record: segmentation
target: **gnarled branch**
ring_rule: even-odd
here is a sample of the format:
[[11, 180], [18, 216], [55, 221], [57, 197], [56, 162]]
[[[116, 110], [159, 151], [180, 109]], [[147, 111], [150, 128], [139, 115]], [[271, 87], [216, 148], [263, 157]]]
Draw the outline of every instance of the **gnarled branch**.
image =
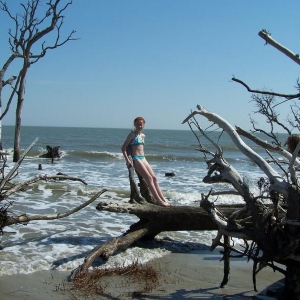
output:
[[90, 204], [100, 197], [103, 193], [107, 191], [105, 188], [97, 193], [89, 200], [69, 211], [61, 213], [59, 213], [51, 215], [38, 215], [30, 216], [26, 214], [24, 214], [17, 216], [13, 217], [9, 217], [3, 227], [6, 226], [10, 226], [14, 224], [27, 223], [31, 221], [38, 220], [52, 220], [57, 219], [64, 218], [82, 209]]

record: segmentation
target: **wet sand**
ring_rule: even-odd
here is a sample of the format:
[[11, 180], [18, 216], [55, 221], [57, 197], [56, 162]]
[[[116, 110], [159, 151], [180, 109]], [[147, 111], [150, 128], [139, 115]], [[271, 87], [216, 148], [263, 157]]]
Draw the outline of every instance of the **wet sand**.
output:
[[[158, 284], [155, 289], [148, 293], [134, 298], [145, 299], [254, 299], [254, 295], [258, 299], [275, 299], [270, 297], [266, 297], [265, 292], [266, 287], [276, 284], [281, 285], [283, 276], [277, 272], [273, 272], [270, 268], [266, 268], [257, 275], [257, 286], [258, 292], [254, 291], [252, 280], [252, 262], [247, 263], [245, 259], [231, 259], [230, 279], [228, 284], [223, 288], [219, 287], [223, 277], [223, 262], [220, 262], [221, 255], [218, 249], [212, 252], [208, 250], [195, 251], [188, 253], [172, 253], [161, 258], [152, 261], [151, 265], [159, 272], [160, 276]], [[40, 271], [33, 274], [4, 276], [0, 276], [0, 300], [17, 299], [36, 300], [41, 299], [45, 300], [56, 299], [86, 299], [74, 291], [70, 292], [68, 287], [67, 277], [71, 272], [49, 271]], [[91, 296], [87, 299], [132, 299], [132, 297], [126, 295], [128, 286], [124, 286], [117, 280], [107, 284], [107, 291], [112, 293], [112, 297], [108, 295], [104, 296]]]

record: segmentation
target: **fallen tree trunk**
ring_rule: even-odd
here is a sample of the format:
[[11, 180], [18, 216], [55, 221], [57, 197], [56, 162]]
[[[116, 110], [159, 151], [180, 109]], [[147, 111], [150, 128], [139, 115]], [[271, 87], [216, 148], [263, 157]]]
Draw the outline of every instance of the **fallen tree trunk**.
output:
[[[141, 220], [137, 223], [133, 224], [130, 228], [134, 227], [138, 224], [151, 224], [150, 232], [156, 234], [163, 231], [199, 230], [216, 230], [217, 226], [208, 214], [203, 208], [194, 206], [178, 206], [164, 207], [147, 203], [144, 204], [134, 203], [135, 204], [127, 203], [118, 204], [114, 203], [105, 203], [101, 202], [97, 205], [96, 209], [100, 211], [106, 211], [118, 213], [126, 213], [135, 215]], [[218, 206], [226, 216], [245, 206], [242, 204], [240, 205], [222, 205]]]
[[[107, 211], [117, 213], [135, 214], [139, 219], [139, 221], [131, 225], [128, 231], [121, 236], [113, 239], [102, 245], [95, 247], [84, 260], [83, 264], [79, 266], [71, 272], [69, 279], [72, 280], [80, 276], [87, 274], [89, 268], [98, 257], [105, 261], [117, 252], [125, 249], [129, 247], [134, 243], [141, 239], [152, 239], [161, 232], [168, 231], [213, 230], [217, 230], [218, 227], [205, 210], [199, 206], [176, 206], [166, 207], [155, 205], [155, 201], [152, 196], [144, 179], [137, 173], [139, 180], [139, 189], [134, 179], [135, 169], [132, 167], [128, 169], [129, 173], [130, 188], [131, 192], [129, 203], [110, 203], [100, 202], [96, 208], [99, 211]], [[227, 205], [222, 205], [222, 212], [228, 216], [235, 212], [243, 209], [244, 205], [235, 205], [237, 206]]]
[[[110, 256], [118, 252], [126, 249], [136, 242], [142, 239], [152, 239], [161, 232], [174, 231], [192, 231], [215, 230], [219, 229], [218, 225], [212, 217], [209, 212], [200, 206], [200, 199], [198, 206], [176, 206], [166, 207], [154, 205], [155, 201], [150, 193], [147, 185], [142, 177], [137, 173], [139, 180], [139, 189], [136, 183], [134, 176], [135, 172], [134, 168], [129, 168], [129, 177], [131, 193], [129, 203], [112, 203], [100, 202], [96, 208], [99, 211], [106, 211], [116, 213], [132, 214], [138, 217], [139, 221], [131, 225], [127, 232], [122, 235], [94, 248], [85, 259], [83, 263], [71, 272], [69, 279], [72, 280], [87, 274], [89, 268], [97, 258], [101, 258], [105, 263]], [[219, 205], [215, 207], [221, 211], [225, 218], [237, 219], [241, 216], [246, 219], [249, 214], [246, 204], [237, 204], [235, 205]]]
[[[134, 169], [130, 167], [129, 172], [130, 187], [131, 189], [130, 201], [127, 203], [112, 203], [100, 202], [96, 208], [99, 211], [106, 211], [116, 213], [132, 214], [138, 217], [139, 221], [131, 225], [127, 232], [122, 235], [94, 248], [85, 259], [83, 263], [71, 272], [68, 280], [73, 280], [82, 276], [88, 275], [88, 271], [95, 259], [100, 258], [105, 262], [113, 255], [128, 248], [136, 242], [142, 239], [152, 239], [161, 232], [176, 231], [192, 231], [215, 230], [219, 230], [219, 225], [211, 215], [207, 209], [200, 207], [200, 199], [199, 206], [176, 206], [166, 207], [154, 205], [154, 201], [143, 178], [138, 173], [139, 183], [139, 189], [137, 186], [134, 177]], [[235, 220], [241, 218], [245, 219], [251, 215], [246, 204], [238, 204], [236, 205], [220, 205], [215, 207], [219, 213], [231, 222], [231, 220]], [[228, 271], [224, 276], [223, 285], [228, 281]], [[243, 236], [243, 232], [239, 233], [239, 228], [234, 228], [237, 235]], [[220, 241], [216, 237], [216, 244], [220, 245]], [[226, 262], [229, 266], [228, 258]]]
[[[166, 231], [217, 230], [218, 227], [205, 210], [201, 207], [179, 206], [163, 207], [149, 203], [145, 200], [144, 204], [136, 203], [108, 203], [100, 202], [96, 208], [100, 211], [106, 211], [118, 213], [125, 213], [137, 215], [139, 221], [131, 225], [128, 231], [121, 236], [113, 239], [108, 242], [93, 249], [85, 259], [82, 265], [71, 272], [70, 279], [74, 279], [78, 276], [86, 274], [96, 258], [100, 257], [105, 262], [111, 256], [118, 252], [126, 249], [139, 240], [144, 239], [152, 239], [160, 233]], [[237, 210], [241, 209], [244, 205], [223, 205], [219, 208], [228, 216]]]

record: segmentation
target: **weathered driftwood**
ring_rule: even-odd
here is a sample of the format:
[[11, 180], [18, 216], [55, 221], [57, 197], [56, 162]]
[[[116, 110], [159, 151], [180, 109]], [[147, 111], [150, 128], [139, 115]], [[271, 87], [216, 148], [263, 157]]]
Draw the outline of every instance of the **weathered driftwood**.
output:
[[[151, 239], [161, 232], [170, 231], [210, 230], [217, 230], [218, 227], [205, 210], [199, 206], [177, 206], [165, 207], [156, 205], [143, 178], [138, 175], [140, 183], [139, 184], [140, 190], [137, 186], [134, 179], [134, 169], [130, 167], [129, 172], [131, 194], [129, 203], [108, 203], [100, 202], [96, 208], [100, 211], [106, 211], [118, 213], [135, 214], [139, 219], [139, 221], [131, 225], [128, 231], [121, 236], [113, 239], [108, 242], [93, 249], [85, 259], [82, 265], [73, 270], [69, 279], [73, 279], [80, 275], [88, 273], [88, 269], [93, 263], [95, 259], [100, 257], [104, 262], [112, 255], [129, 247], [135, 242], [141, 239]], [[237, 205], [234, 207], [228, 205], [224, 205], [221, 210], [228, 216], [233, 212], [242, 208], [243, 205]]]
[[[190, 122], [201, 131], [200, 126], [194, 117], [199, 114], [215, 124], [229, 135], [232, 141], [241, 152], [260, 168], [266, 177], [261, 178], [264, 182], [260, 195], [256, 196], [251, 192], [248, 182], [231, 166], [225, 161], [220, 146], [216, 147], [217, 151], [211, 159], [206, 159], [209, 169], [204, 181], [208, 183], [226, 182], [232, 185], [244, 200], [246, 210], [241, 210], [233, 214], [228, 218], [219, 212], [213, 204], [208, 201], [208, 196], [202, 199], [201, 206], [207, 211], [218, 226], [218, 233], [213, 242], [212, 247], [220, 245], [222, 236], [236, 237], [252, 241], [251, 248], [247, 246], [244, 255], [253, 260], [253, 281], [255, 287], [255, 275], [265, 266], [271, 266], [285, 275], [285, 284], [283, 294], [284, 299], [300, 299], [300, 257], [299, 253], [300, 243], [300, 221], [300, 209], [299, 198], [300, 192], [298, 180], [295, 170], [298, 164], [297, 159], [300, 143], [296, 148], [293, 154], [289, 156], [289, 170], [282, 176], [264, 159], [243, 142], [236, 130], [225, 120], [219, 116], [206, 110], [202, 106], [197, 106], [198, 110], [190, 114], [184, 122]], [[288, 156], [285, 150], [265, 146], [267, 153], [271, 156], [268, 151], [273, 151]], [[243, 218], [243, 212], [250, 213], [251, 218]], [[273, 262], [277, 262], [286, 267], [285, 269], [274, 265]], [[265, 198], [272, 202], [270, 206], [265, 205]], [[253, 137], [250, 139], [260, 145], [262, 143]], [[282, 203], [286, 208], [282, 210]], [[248, 221], [251, 226], [246, 226]], [[238, 215], [240, 220], [235, 219]]]
[[300, 61], [299, 54], [296, 54], [276, 41], [271, 37], [271, 34], [264, 29], [260, 31], [259, 31], [258, 35], [266, 41], [266, 44], [270, 44], [271, 45], [284, 54], [290, 58], [295, 62], [300, 65]]
[[[158, 234], [165, 231], [215, 230], [219, 229], [216, 224], [205, 210], [199, 207], [183, 206], [178, 206], [164, 207], [148, 203], [146, 201], [142, 204], [136, 202], [132, 203], [114, 204], [116, 203], [99, 203], [96, 208], [100, 211], [106, 211], [118, 213], [124, 213], [133, 214], [139, 217], [139, 221], [131, 225], [128, 231], [121, 236], [113, 239], [108, 242], [93, 249], [85, 259], [82, 265], [71, 272], [71, 279], [88, 272], [88, 268], [92, 265], [95, 259], [99, 257], [104, 261], [117, 252], [125, 249], [129, 247], [135, 242], [141, 239], [152, 239]], [[238, 205], [234, 207], [228, 206], [222, 207], [222, 211], [229, 215], [233, 212], [242, 207]]]
[[48, 215], [30, 215], [24, 214], [17, 216], [8, 216], [3, 224], [1, 224], [1, 229], [5, 226], [10, 226], [15, 224], [26, 223], [27, 223], [34, 220], [51, 220], [64, 218], [82, 209], [90, 204], [100, 197], [107, 190], [103, 189], [97, 193], [90, 199], [82, 204], [69, 211], [65, 212], [61, 212], [56, 214]]

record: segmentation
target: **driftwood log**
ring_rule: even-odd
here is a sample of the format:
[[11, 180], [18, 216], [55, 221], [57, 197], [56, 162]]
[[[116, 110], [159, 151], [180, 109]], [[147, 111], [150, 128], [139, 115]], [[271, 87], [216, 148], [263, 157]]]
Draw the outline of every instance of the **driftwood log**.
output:
[[[101, 258], [105, 263], [110, 256], [118, 252], [126, 249], [139, 240], [144, 239], [152, 239], [161, 232], [169, 231], [216, 230], [219, 228], [207, 212], [199, 206], [176, 206], [166, 207], [155, 205], [155, 201], [150, 193], [146, 183], [142, 177], [137, 173], [139, 180], [139, 189], [137, 186], [134, 177], [134, 168], [129, 168], [129, 177], [131, 190], [130, 201], [127, 203], [108, 203], [100, 202], [96, 208], [100, 211], [106, 211], [118, 213], [135, 214], [139, 219], [139, 221], [131, 225], [127, 232], [122, 235], [94, 248], [85, 259], [82, 265], [81, 265], [71, 272], [69, 279], [72, 280], [79, 276], [88, 274], [89, 268], [97, 258]], [[242, 209], [242, 205], [231, 206], [227, 205], [222, 205], [222, 212], [228, 216], [236, 210]]]

